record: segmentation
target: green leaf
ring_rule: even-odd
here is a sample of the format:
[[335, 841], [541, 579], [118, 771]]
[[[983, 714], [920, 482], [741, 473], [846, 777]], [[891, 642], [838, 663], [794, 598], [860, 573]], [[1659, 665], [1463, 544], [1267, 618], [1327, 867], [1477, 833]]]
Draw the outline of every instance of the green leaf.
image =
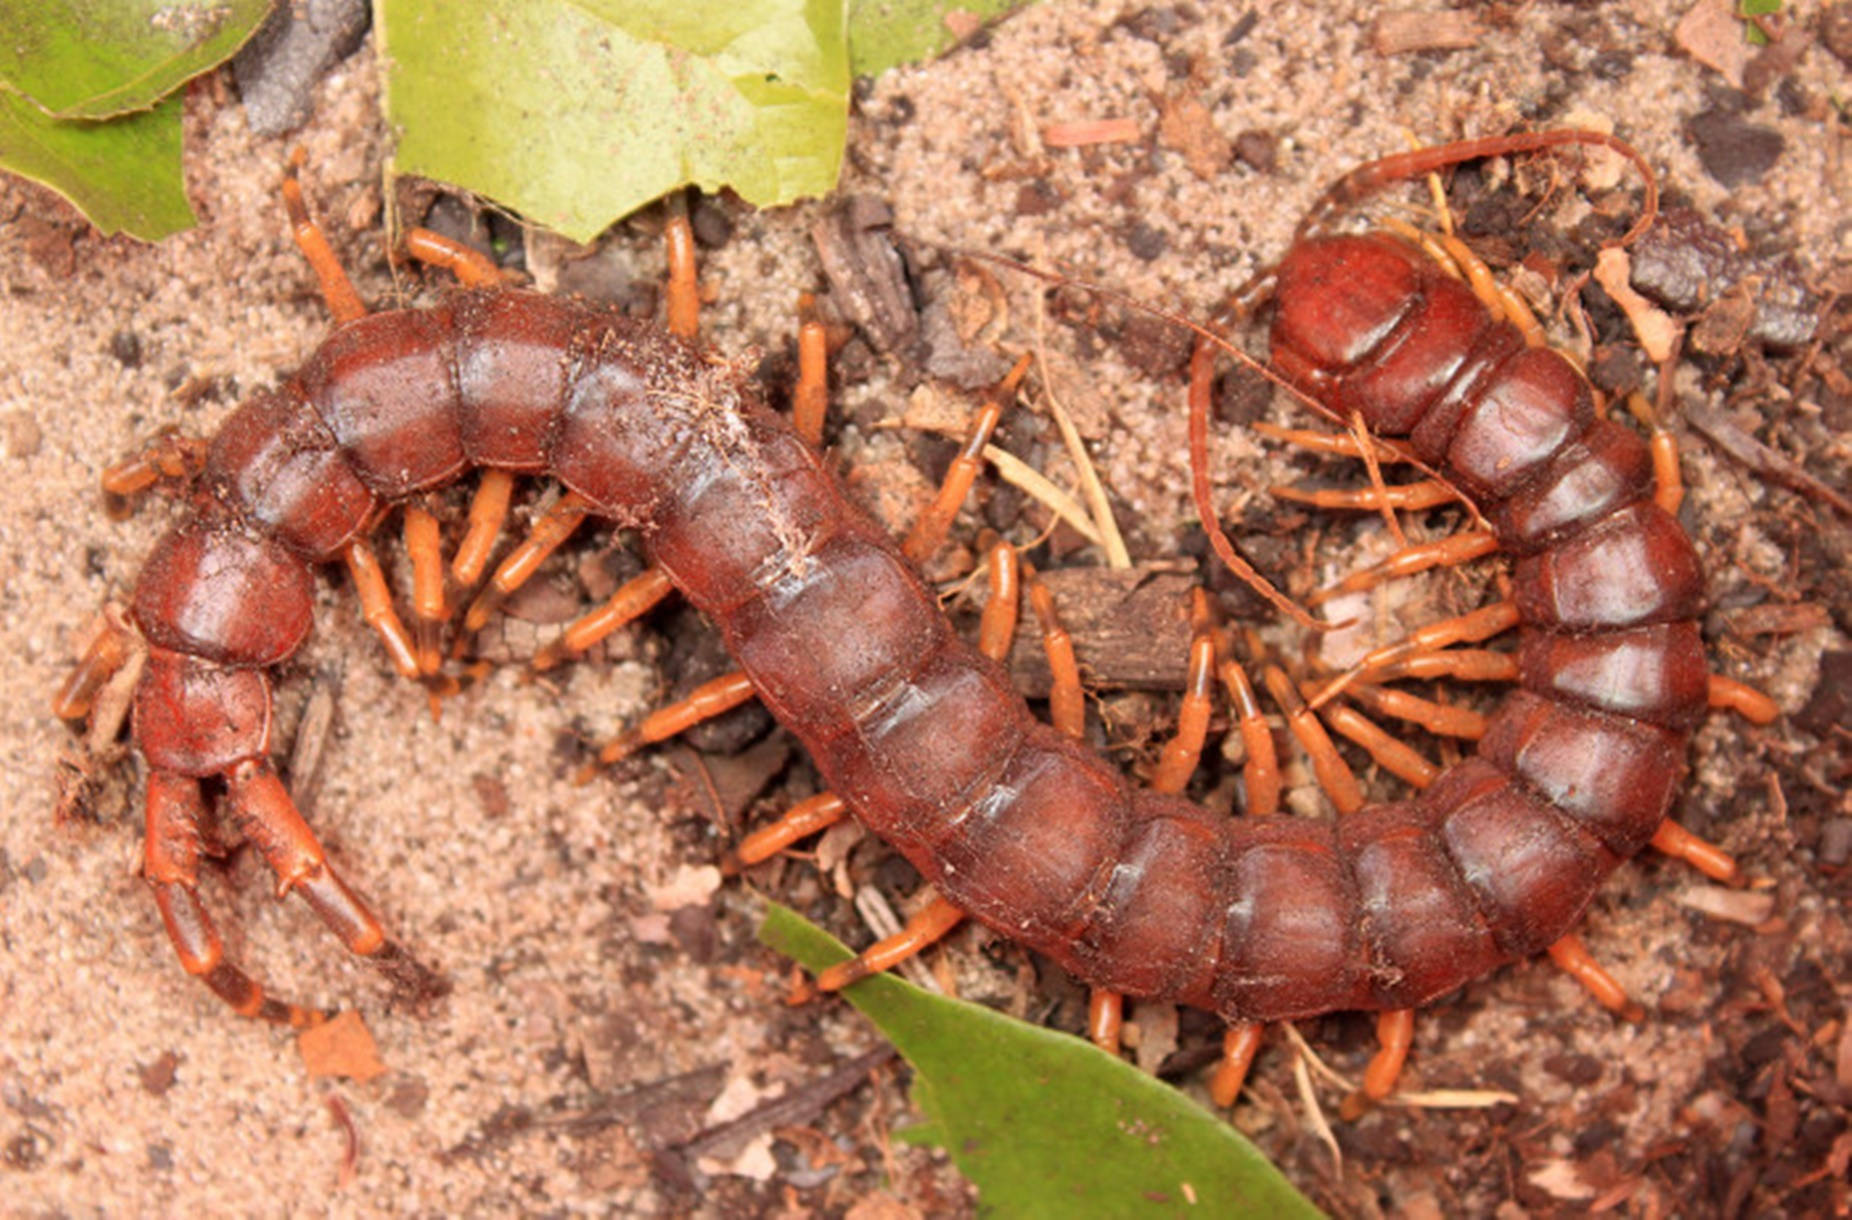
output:
[[[928, 994], [888, 974], [846, 988], [844, 996], [881, 1028], [919, 1073], [912, 1096], [928, 1120], [901, 1137], [944, 1147], [980, 1191], [984, 1212], [1012, 1217], [1215, 1216], [1317, 1217], [1319, 1213], [1234, 1129], [1172, 1088], [1079, 1039], [1025, 1024], [982, 1007]], [[787, 908], [772, 903], [760, 940], [816, 972], [851, 956], [846, 948]]]
[[387, 73], [387, 112], [401, 130], [396, 168], [474, 190], [576, 240], [588, 240], [621, 216], [686, 183], [712, 191], [728, 185], [750, 203], [767, 207], [826, 192], [835, 186], [846, 133], [849, 75], [842, 0], [381, 0], [376, 28]]
[[1746, 19], [1756, 16], [1778, 14], [1782, 6], [1782, 0], [1739, 0], [1737, 12], [1739, 17], [1745, 19], [1745, 41], [1751, 45], [1760, 46], [1768, 45], [1769, 39], [1762, 29]]
[[149, 243], [192, 226], [195, 218], [185, 193], [181, 163], [182, 129], [181, 97], [174, 95], [154, 109], [104, 123], [52, 120], [25, 98], [0, 89], [0, 167], [47, 185], [69, 199], [105, 236], [122, 230]]
[[0, 78], [57, 118], [99, 119], [147, 109], [191, 78], [226, 60], [247, 40], [268, 13], [272, 0], [0, 0]]
[[955, 47], [959, 39], [946, 22], [946, 16], [955, 12], [986, 22], [1023, 7], [1034, 0], [853, 0], [849, 31], [852, 71], [859, 76], [877, 75], [899, 65], [933, 58]]

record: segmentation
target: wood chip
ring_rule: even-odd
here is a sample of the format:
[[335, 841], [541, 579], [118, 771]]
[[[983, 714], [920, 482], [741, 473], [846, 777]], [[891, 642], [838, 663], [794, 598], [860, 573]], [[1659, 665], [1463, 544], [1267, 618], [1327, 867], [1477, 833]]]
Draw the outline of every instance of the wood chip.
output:
[[1744, 24], [1735, 16], [1733, 0], [1698, 0], [1679, 22], [1674, 31], [1674, 39], [1679, 48], [1697, 62], [1716, 71], [1736, 89], [1744, 86], [1744, 72], [1751, 51], [1744, 37]]
[[[1086, 683], [1092, 689], [1180, 690], [1187, 676], [1189, 644], [1188, 598], [1197, 581], [1189, 573], [1145, 567], [1128, 569], [1080, 568], [1043, 570], [1040, 574], [1054, 598], [1059, 616], [1073, 640]], [[1007, 662], [1019, 690], [1031, 698], [1046, 698], [1052, 681], [1039, 631], [1019, 630]]]
[[298, 1048], [310, 1077], [341, 1077], [364, 1083], [382, 1075], [388, 1070], [379, 1057], [375, 1040], [359, 1014], [347, 1009], [328, 1021], [301, 1031], [297, 1037]]
[[1831, 625], [1831, 615], [1824, 605], [1812, 602], [1772, 603], [1752, 607], [1726, 615], [1730, 630], [1739, 636], [1752, 637], [1763, 635], [1793, 635], [1823, 628]]
[[1380, 55], [1386, 56], [1432, 50], [1467, 49], [1477, 45], [1483, 33], [1483, 25], [1473, 13], [1453, 10], [1422, 11], [1403, 10], [1380, 14], [1371, 25], [1371, 47]]
[[1721, 886], [1690, 886], [1679, 892], [1675, 899], [1680, 905], [1714, 918], [1753, 927], [1761, 926], [1774, 912], [1775, 896], [1772, 892], [1760, 892], [1726, 888]]
[[1141, 137], [1136, 120], [1128, 118], [1112, 118], [1045, 124], [1041, 130], [1041, 139], [1045, 146], [1057, 148], [1135, 142]]
[[1835, 1054], [1835, 1081], [1843, 1089], [1852, 1090], [1852, 1009], [1849, 1009], [1841, 1027]]
[[1654, 363], [1662, 364], [1669, 360], [1679, 331], [1679, 323], [1633, 289], [1630, 282], [1631, 260], [1626, 251], [1618, 247], [1606, 247], [1598, 255], [1594, 278], [1625, 313], [1642, 347]]
[[1830, 504], [1843, 514], [1852, 515], [1852, 500], [1814, 477], [1784, 454], [1764, 444], [1738, 427], [1726, 412], [1703, 401], [1695, 401], [1685, 407], [1685, 417], [1691, 426], [1715, 442], [1726, 452], [1751, 469], [1782, 482], [1802, 493]]

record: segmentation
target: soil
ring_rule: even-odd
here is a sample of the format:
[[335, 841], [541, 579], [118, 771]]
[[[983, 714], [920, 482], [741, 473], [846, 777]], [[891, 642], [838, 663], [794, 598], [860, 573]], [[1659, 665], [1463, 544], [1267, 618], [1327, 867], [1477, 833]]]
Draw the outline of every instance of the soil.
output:
[[[370, 46], [321, 81], [307, 128], [285, 138], [254, 138], [224, 75], [190, 89], [186, 172], [200, 227], [154, 247], [98, 236], [47, 191], [0, 181], [0, 452], [5, 670], [0, 670], [0, 1167], [12, 1214], [962, 1214], [980, 1204], [942, 1156], [888, 1138], [907, 1118], [906, 1069], [843, 1004], [785, 1005], [790, 967], [752, 939], [766, 892], [867, 943], [847, 893], [874, 887], [905, 908], [917, 881], [876, 844], [835, 832], [816, 850], [722, 884], [711, 868], [741, 823], [801, 798], [816, 782], [791, 742], [750, 728], [645, 754], [584, 788], [571, 782], [586, 750], [701, 673], [700, 624], [661, 616], [542, 682], [507, 664], [430, 716], [421, 693], [392, 677], [341, 579], [325, 582], [314, 641], [283, 673], [276, 740], [292, 749], [311, 705], [335, 712], [320, 764], [295, 761], [295, 785], [333, 859], [454, 989], [428, 1013], [403, 1009], [234, 843], [203, 886], [233, 954], [280, 994], [362, 1012], [386, 1070], [369, 1081], [313, 1075], [288, 1034], [236, 1019], [178, 967], [138, 873], [138, 763], [117, 753], [89, 754], [45, 710], [70, 662], [175, 510], [158, 496], [120, 523], [98, 501], [98, 472], [164, 427], [204, 436], [245, 396], [303, 360], [327, 331], [318, 296], [283, 226], [275, 183], [293, 145], [305, 147], [307, 190], [366, 299], [383, 304], [434, 290], [386, 263], [379, 238], [386, 139]], [[949, 456], [950, 443], [895, 422], [963, 418], [959, 394], [1043, 343], [1039, 371], [1077, 420], [1135, 558], [1196, 572], [1204, 547], [1188, 503], [1181, 379], [1188, 342], [1135, 312], [944, 253], [954, 246], [1036, 261], [1200, 320], [1285, 249], [1326, 182], [1406, 143], [1605, 118], [1659, 170], [1670, 208], [1723, 242], [1679, 316], [1693, 325], [1670, 414], [1690, 490], [1682, 515], [1708, 565], [1715, 667], [1772, 695], [1785, 715], [1766, 729], [1720, 713], [1698, 733], [1678, 819], [1736, 854], [1754, 885], [1730, 892], [1656, 857], [1628, 864], [1592, 905], [1583, 939], [1649, 1012], [1639, 1025], [1616, 1021], [1541, 961], [1469, 985], [1421, 1017], [1406, 1087], [1513, 1094], [1490, 1108], [1388, 1107], [1344, 1124], [1324, 1091], [1341, 1159], [1315, 1134], [1284, 1037], [1274, 1034], [1233, 1117], [1310, 1197], [1335, 1215], [1827, 1215], [1847, 1208], [1852, 1032], [1848, 1011], [1848, 515], [1848, 291], [1852, 249], [1843, 41], [1844, 9], [1789, 11], [1811, 42], [1732, 87], [1674, 36], [1683, 8], [1641, 3], [1473, 8], [1410, 23], [1366, 5], [1045, 4], [983, 32], [951, 56], [859, 87], [841, 192], [882, 201], [912, 266], [925, 346], [841, 327], [830, 439], [857, 493], [899, 527]], [[1305, 427], [1305, 414], [1230, 373], [1213, 454], [1219, 499], [1243, 549], [1299, 596], [1386, 549], [1381, 520], [1300, 511], [1265, 494], [1277, 482], [1356, 486], [1360, 472], [1282, 447], [1239, 425], [1263, 418]], [[1454, 174], [1451, 201], [1484, 258], [1553, 302], [1640, 204], [1637, 180], [1579, 172], [1573, 155]], [[756, 213], [725, 197], [699, 203], [706, 334], [782, 383], [797, 293], [827, 286], [811, 236], [829, 202]], [[1085, 996], [1049, 966], [967, 927], [928, 961], [962, 991], [1075, 1029]], [[539, 277], [645, 307], [661, 272], [659, 207], [619, 226], [591, 260], [537, 238], [520, 247]], [[555, 561], [541, 595], [493, 639], [518, 656], [625, 569], [610, 548], [590, 542]], [[1457, 611], [1493, 579], [1491, 568], [1415, 579], [1375, 603], [1383, 631]], [[1171, 695], [1100, 693], [1094, 731], [1134, 768], [1149, 762]], [[1598, 382], [1625, 390], [1644, 368], [1623, 314], [1592, 285], [1583, 291]], [[934, 574], [956, 576], [982, 524], [1031, 536], [1041, 510], [988, 479]], [[1073, 479], [1039, 398], [1006, 425], [1002, 443], [1064, 485]], [[1353, 1077], [1370, 1055], [1371, 1022], [1342, 1015], [1301, 1025], [1318, 1056]], [[1216, 1030], [1185, 1013], [1172, 1074], [1199, 1098]], [[703, 1135], [784, 1090], [805, 1101], [731, 1143]], [[1130, 118], [1129, 140], [1053, 147], [1051, 125]], [[1416, 215], [1426, 192], [1395, 189], [1355, 216]], [[1047, 563], [1097, 566], [1100, 552], [1058, 530]], [[1227, 761], [1206, 768], [1199, 794], [1228, 802]], [[1256, 615], [1253, 601], [1202, 566], [1230, 610]], [[1416, 514], [1410, 531], [1436, 536], [1450, 518]], [[1233, 330], [1258, 351], [1259, 323]]]

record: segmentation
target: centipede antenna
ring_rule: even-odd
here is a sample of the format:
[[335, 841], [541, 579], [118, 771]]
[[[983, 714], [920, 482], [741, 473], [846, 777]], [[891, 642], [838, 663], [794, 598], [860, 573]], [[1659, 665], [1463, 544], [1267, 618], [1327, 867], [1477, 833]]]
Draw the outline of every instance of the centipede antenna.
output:
[[1644, 156], [1632, 145], [1606, 132], [1564, 128], [1459, 141], [1384, 157], [1355, 168], [1331, 184], [1307, 212], [1294, 234], [1295, 242], [1322, 231], [1330, 213], [1356, 203], [1393, 182], [1402, 181], [1447, 165], [1578, 144], [1604, 146], [1633, 162], [1642, 179], [1644, 194], [1640, 216], [1622, 238], [1608, 244], [1626, 247], [1641, 238], [1657, 217], [1659, 193], [1657, 178]]

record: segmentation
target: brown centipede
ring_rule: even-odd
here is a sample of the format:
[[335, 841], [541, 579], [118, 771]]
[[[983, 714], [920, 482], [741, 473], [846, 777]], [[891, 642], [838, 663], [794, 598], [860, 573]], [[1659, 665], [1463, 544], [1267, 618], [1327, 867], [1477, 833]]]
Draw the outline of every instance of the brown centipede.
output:
[[[1558, 943], [1611, 869], [1658, 834], [1682, 769], [1683, 741], [1711, 695], [1695, 621], [1702, 583], [1690, 541], [1652, 496], [1652, 462], [1637, 435], [1596, 418], [1578, 373], [1517, 341], [1413, 258], [1379, 238], [1323, 238], [1299, 246], [1283, 264], [1277, 361], [1415, 452], [1475, 498], [1517, 563], [1506, 621], [1520, 624], [1520, 686], [1495, 715], [1478, 752], [1409, 801], [1365, 807], [1336, 821], [1224, 818], [1174, 796], [1134, 790], [1114, 768], [1031, 715], [992, 661], [955, 638], [899, 547], [864, 517], [792, 427], [764, 408], [738, 370], [665, 331], [567, 300], [487, 288], [434, 307], [349, 318], [282, 386], [244, 402], [208, 446], [192, 505], [143, 566], [131, 607], [149, 657], [136, 692], [135, 743], [150, 767], [146, 872], [181, 963], [239, 1011], [299, 1023], [313, 1014], [272, 999], [226, 958], [196, 891], [203, 780], [223, 782], [228, 807], [273, 867], [350, 946], [414, 987], [431, 981], [328, 864], [268, 761], [269, 676], [308, 633], [312, 565], [340, 557], [366, 580], [365, 532], [381, 510], [481, 470], [555, 476], [572, 494], [559, 516], [596, 516], [637, 528], [661, 577], [639, 599], [671, 583], [717, 623], [755, 693], [806, 745], [839, 800], [915, 864], [950, 906], [1043, 953], [1103, 991], [1196, 1004], [1238, 1025], [1340, 1009], [1405, 1012], [1503, 963]], [[107, 635], [60, 709], [77, 716], [122, 640]], [[1407, 340], [1437, 317], [1459, 351]], [[1379, 393], [1396, 377], [1430, 384], [1422, 401]], [[1378, 290], [1341, 301], [1327, 290], [1335, 276]], [[409, 636], [396, 655], [410, 673], [427, 667]], [[1419, 377], [1385, 356], [1422, 357]]]

